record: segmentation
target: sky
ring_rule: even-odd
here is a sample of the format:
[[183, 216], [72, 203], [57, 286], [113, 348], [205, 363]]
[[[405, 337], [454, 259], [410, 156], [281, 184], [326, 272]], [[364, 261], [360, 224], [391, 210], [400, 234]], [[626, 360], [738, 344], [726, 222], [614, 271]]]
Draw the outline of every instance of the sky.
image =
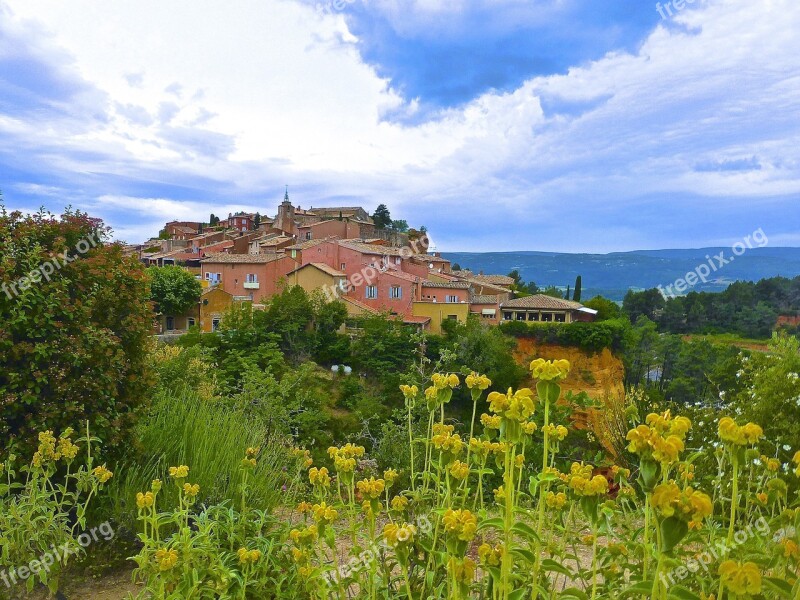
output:
[[139, 244], [172, 220], [203, 220], [241, 210], [273, 215], [287, 186], [295, 207], [387, 204], [393, 217], [427, 227], [438, 250], [604, 252], [644, 249], [728, 246], [761, 229], [772, 246], [800, 246], [800, 35], [800, 4], [795, 0], [704, 0], [652, 3], [646, 0], [313, 0], [0, 0], [0, 188], [6, 208], [32, 211], [42, 206], [58, 214], [67, 204], [105, 220], [119, 239]]

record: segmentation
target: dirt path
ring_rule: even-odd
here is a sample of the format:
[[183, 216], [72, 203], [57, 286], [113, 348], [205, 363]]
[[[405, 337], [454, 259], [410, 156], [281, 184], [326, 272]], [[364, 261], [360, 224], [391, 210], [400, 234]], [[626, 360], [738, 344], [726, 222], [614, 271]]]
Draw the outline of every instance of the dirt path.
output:
[[[132, 583], [131, 578], [132, 569], [125, 569], [95, 578], [83, 578], [79, 580], [65, 581], [59, 597], [68, 600], [123, 600], [129, 596], [133, 597], [141, 590], [140, 586]], [[41, 587], [26, 595], [24, 591], [10, 596], [14, 600], [46, 600], [52, 597], [46, 589]]]

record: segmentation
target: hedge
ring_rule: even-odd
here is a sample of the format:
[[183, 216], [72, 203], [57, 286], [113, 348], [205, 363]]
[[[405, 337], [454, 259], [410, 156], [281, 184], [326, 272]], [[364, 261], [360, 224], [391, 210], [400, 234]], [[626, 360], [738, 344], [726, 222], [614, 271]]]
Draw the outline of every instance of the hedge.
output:
[[576, 347], [589, 351], [600, 351], [605, 348], [615, 351], [621, 350], [626, 331], [631, 327], [629, 322], [625, 317], [598, 322], [550, 323], [515, 321], [502, 322], [500, 328], [505, 334], [520, 338], [532, 339], [539, 343], [551, 344], [569, 347]]

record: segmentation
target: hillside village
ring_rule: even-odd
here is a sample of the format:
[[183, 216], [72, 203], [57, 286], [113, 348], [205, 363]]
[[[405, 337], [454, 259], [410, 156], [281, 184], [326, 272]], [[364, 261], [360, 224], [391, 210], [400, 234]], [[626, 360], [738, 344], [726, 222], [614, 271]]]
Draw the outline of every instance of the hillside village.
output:
[[298, 285], [308, 292], [320, 291], [330, 300], [341, 299], [351, 317], [382, 313], [394, 315], [405, 323], [438, 334], [445, 319], [464, 322], [471, 313], [490, 325], [510, 320], [565, 323], [593, 320], [597, 312], [578, 303], [538, 294], [514, 298], [512, 277], [457, 270], [431, 246], [425, 231], [400, 231], [377, 222], [361, 207], [302, 208], [291, 203], [287, 190], [274, 218], [253, 214], [237, 213], [211, 223], [168, 221], [159, 236], [131, 249], [145, 265], [154, 267], [177, 266], [186, 269], [201, 281], [203, 289], [198, 305], [182, 315], [160, 315], [159, 333], [178, 333], [196, 325], [206, 332], [216, 330], [226, 309], [234, 302], [252, 302], [257, 309], [284, 287]]

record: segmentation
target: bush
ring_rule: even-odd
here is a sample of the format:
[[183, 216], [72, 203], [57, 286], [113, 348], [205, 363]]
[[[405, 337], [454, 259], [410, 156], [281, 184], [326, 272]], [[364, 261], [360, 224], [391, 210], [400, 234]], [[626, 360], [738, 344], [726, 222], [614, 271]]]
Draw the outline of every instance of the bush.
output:
[[629, 323], [625, 317], [598, 322], [576, 322], [567, 324], [557, 323], [530, 323], [519, 321], [504, 322], [500, 326], [501, 331], [509, 335], [522, 338], [530, 338], [542, 343], [581, 348], [583, 350], [596, 352], [606, 348], [617, 351], [622, 348], [626, 333], [631, 328]]
[[[108, 232], [100, 221], [70, 210], [58, 218], [46, 212], [24, 217], [20, 212], [0, 211], [0, 276], [4, 291], [0, 295], [0, 403], [3, 413], [0, 431], [3, 446], [15, 442], [31, 448], [38, 431], [74, 429], [81, 430], [88, 419], [92, 431], [117, 453], [128, 444], [137, 409], [146, 400], [149, 386], [146, 349], [153, 319], [144, 267], [133, 257], [124, 257], [121, 245], [104, 243]], [[70, 263], [63, 259], [64, 252], [70, 257]]]

